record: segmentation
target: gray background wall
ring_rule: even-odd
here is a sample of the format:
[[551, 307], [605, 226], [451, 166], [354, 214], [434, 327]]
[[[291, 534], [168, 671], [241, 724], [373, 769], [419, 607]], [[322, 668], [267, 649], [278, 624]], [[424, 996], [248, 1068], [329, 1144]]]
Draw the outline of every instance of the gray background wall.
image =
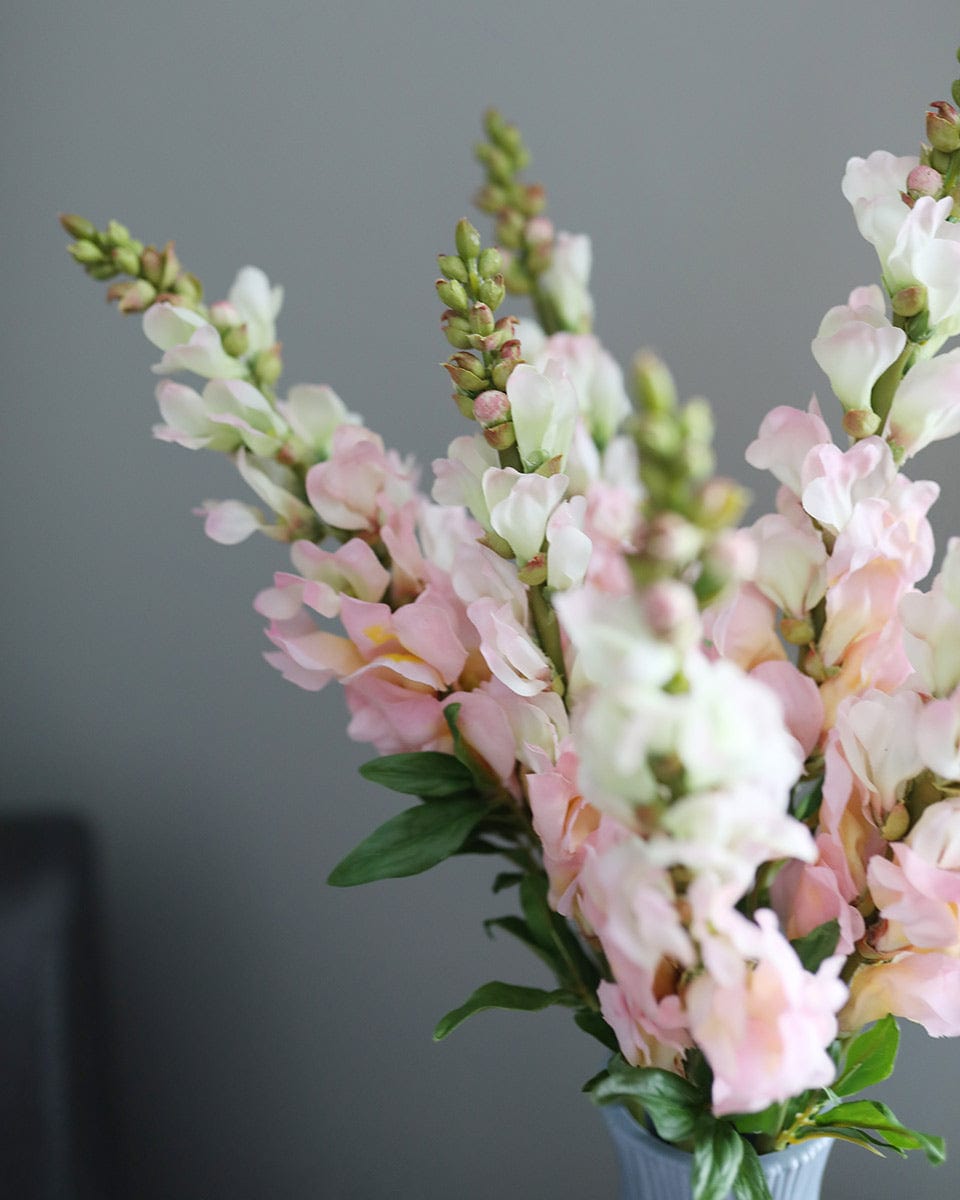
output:
[[[0, 480], [4, 570], [2, 800], [5, 808], [74, 806], [91, 817], [101, 845], [125, 1194], [151, 1200], [613, 1196], [616, 1170], [598, 1118], [577, 1089], [598, 1063], [594, 1047], [561, 1016], [483, 1015], [439, 1047], [429, 1041], [434, 1019], [489, 977], [540, 982], [538, 965], [482, 935], [481, 917], [497, 913], [485, 866], [457, 861], [419, 879], [345, 892], [324, 886], [329, 868], [397, 805], [355, 774], [368, 751], [345, 741], [341, 696], [298, 692], [261, 663], [261, 622], [249, 604], [285, 555], [265, 539], [230, 551], [207, 542], [189, 509], [203, 498], [242, 495], [227, 464], [151, 441], [153, 350], [66, 258], [56, 211], [124, 219], [146, 241], [176, 236], [182, 257], [222, 296], [240, 264], [255, 262], [288, 289], [281, 327], [289, 381], [329, 382], [394, 445], [429, 462], [463, 427], [447, 398], [432, 276], [479, 176], [469, 157], [482, 108], [492, 101], [522, 123], [560, 225], [594, 234], [599, 331], [621, 357], [652, 343], [674, 364], [682, 389], [714, 400], [721, 467], [746, 478], [741, 454], [766, 408], [827, 389], [806, 348], [824, 311], [877, 272], [838, 189], [848, 154], [916, 149], [926, 102], [948, 90], [960, 28], [956, 2], [678, 3], [480, 4], [177, 0], [151, 5], [7, 0], [0, 16], [3, 406]], [[904, 1118], [953, 1136], [952, 1166], [886, 1163], [838, 1147], [824, 1196], [951, 1197], [960, 1191], [958, 1048], [911, 1035], [890, 1096]], [[937, 535], [957, 531], [960, 503], [954, 444], [925, 452], [915, 470], [943, 480]]]

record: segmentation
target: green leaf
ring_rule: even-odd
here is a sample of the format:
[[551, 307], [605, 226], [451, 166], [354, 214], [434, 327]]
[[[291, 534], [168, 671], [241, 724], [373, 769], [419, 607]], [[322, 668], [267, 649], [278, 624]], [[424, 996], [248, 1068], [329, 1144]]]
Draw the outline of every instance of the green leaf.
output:
[[492, 885], [492, 889], [495, 894], [520, 883], [524, 877], [523, 873], [515, 872], [502, 872], [497, 874]]
[[800, 781], [795, 787], [791, 807], [792, 815], [801, 821], [805, 821], [815, 815], [818, 811], [821, 803], [824, 783], [824, 777], [821, 775], [813, 780]]
[[690, 1083], [674, 1073], [657, 1068], [633, 1068], [621, 1058], [611, 1063], [606, 1074], [593, 1085], [590, 1093], [594, 1101], [599, 1104], [637, 1102], [644, 1108], [660, 1137], [669, 1142], [680, 1142], [692, 1136], [703, 1113], [704, 1103], [699, 1093]]
[[584, 1008], [578, 1010], [574, 1015], [575, 1022], [582, 1030], [597, 1040], [614, 1053], [618, 1052], [618, 1043], [614, 1032], [599, 1013], [592, 1009]]
[[760, 1112], [733, 1115], [729, 1118], [740, 1133], [747, 1134], [759, 1134], [769, 1136], [773, 1136], [779, 1132], [784, 1117], [784, 1106], [780, 1102], [775, 1102]]
[[533, 1012], [555, 1005], [573, 1006], [579, 1001], [564, 989], [552, 991], [493, 981], [478, 988], [464, 1004], [446, 1014], [438, 1023], [433, 1034], [434, 1041], [441, 1041], [460, 1024], [475, 1013], [493, 1008]]
[[378, 880], [408, 876], [424, 871], [454, 854], [486, 813], [486, 804], [478, 799], [451, 799], [444, 803], [422, 805], [405, 811], [390, 819], [349, 853], [330, 873], [327, 883], [340, 887], [353, 886]]
[[526, 921], [515, 915], [507, 915], [500, 917], [488, 919], [483, 922], [485, 931], [491, 936], [494, 930], [501, 929], [518, 939], [539, 957], [555, 973], [559, 973], [560, 969], [552, 947], [544, 947], [534, 938]]
[[823, 961], [834, 953], [839, 939], [839, 923], [836, 918], [818, 926], [802, 937], [791, 940], [791, 944], [805, 969], [810, 972], [815, 973]]
[[895, 1064], [899, 1041], [899, 1029], [895, 1018], [889, 1014], [847, 1043], [842, 1070], [832, 1089], [838, 1096], [848, 1096], [889, 1078]]
[[360, 774], [366, 779], [397, 792], [428, 798], [441, 798], [472, 791], [473, 780], [468, 768], [453, 755], [430, 751], [383, 756], [369, 761], [360, 767]]
[[922, 1150], [933, 1165], [941, 1164], [945, 1158], [945, 1143], [942, 1137], [908, 1129], [903, 1125], [888, 1106], [878, 1101], [862, 1100], [845, 1102], [815, 1117], [816, 1128], [842, 1129], [846, 1134], [854, 1131], [868, 1136], [878, 1135], [886, 1145], [900, 1153], [910, 1150]]
[[[834, 1127], [826, 1125], [809, 1128], [809, 1130], [802, 1130], [797, 1133], [794, 1140], [798, 1142], [827, 1137], [857, 1145], [880, 1157], [885, 1157], [878, 1141], [862, 1131], [851, 1127]], [[897, 1151], [902, 1157], [904, 1153]]]
[[548, 881], [545, 874], [526, 874], [520, 885], [521, 906], [531, 933], [544, 950], [550, 953], [558, 979], [576, 989], [586, 988], [592, 992], [599, 981], [599, 974], [595, 965], [586, 954], [565, 918], [551, 909], [548, 900]]
[[734, 1200], [772, 1200], [772, 1196], [755, 1149], [748, 1141], [744, 1140], [742, 1149], [743, 1155], [739, 1170], [733, 1183], [732, 1189]]
[[729, 1122], [708, 1117], [701, 1120], [697, 1130], [691, 1178], [693, 1200], [726, 1200], [740, 1171], [743, 1155], [744, 1141]]

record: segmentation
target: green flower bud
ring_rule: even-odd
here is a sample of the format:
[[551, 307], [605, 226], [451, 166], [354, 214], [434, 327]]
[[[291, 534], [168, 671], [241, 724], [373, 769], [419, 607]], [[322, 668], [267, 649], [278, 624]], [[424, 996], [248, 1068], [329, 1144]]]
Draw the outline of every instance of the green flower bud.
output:
[[[156, 286], [160, 286], [164, 271], [164, 262], [163, 257], [155, 247], [149, 246], [144, 249], [140, 257], [140, 266], [146, 279]], [[124, 251], [114, 251], [115, 257]], [[131, 274], [138, 273], [131, 270]]]
[[96, 263], [86, 266], [85, 270], [92, 278], [98, 281], [105, 281], [114, 278], [118, 273], [116, 266], [111, 262], [106, 261]]
[[952, 105], [945, 101], [938, 101], [931, 104], [930, 109], [926, 115], [926, 131], [928, 140], [934, 149], [950, 154], [960, 147], [960, 115]]
[[528, 587], [535, 587], [543, 585], [547, 578], [547, 564], [546, 555], [540, 552], [518, 569], [518, 576], [521, 583]]
[[960, 79], [958, 79], [953, 81], [951, 87], [951, 91], [954, 102], [960, 107]]
[[500, 212], [507, 204], [507, 196], [503, 189], [491, 183], [487, 183], [479, 189], [474, 198], [474, 202], [480, 210], [491, 215]]
[[634, 386], [641, 408], [653, 413], [669, 413], [677, 407], [677, 394], [672, 375], [664, 363], [652, 351], [641, 351], [633, 360], [633, 376]]
[[491, 379], [494, 387], [499, 390], [505, 390], [508, 379], [514, 368], [518, 363], [514, 360], [501, 358], [491, 369]]
[[193, 273], [183, 272], [178, 275], [172, 288], [173, 292], [189, 306], [198, 305], [202, 297], [202, 285], [200, 281]]
[[503, 260], [500, 251], [495, 247], [489, 247], [481, 251], [478, 261], [478, 273], [484, 280], [490, 280], [501, 274], [503, 269]]
[[484, 279], [477, 290], [478, 299], [492, 310], [497, 309], [505, 297], [506, 290], [502, 275], [494, 279]]
[[126, 274], [139, 277], [141, 264], [139, 257], [128, 247], [121, 246], [111, 250], [111, 258], [118, 268]]
[[499, 452], [507, 449], [516, 444], [515, 430], [512, 422], [507, 422], [483, 429], [483, 435], [488, 444]]
[[[490, 382], [475, 372], [456, 365], [450, 362], [443, 364], [455, 386], [473, 397], [488, 388]], [[478, 360], [474, 359], [478, 369], [482, 369]]]
[[131, 239], [130, 232], [125, 226], [113, 219], [108, 222], [105, 236], [107, 241], [113, 245], [117, 246], [128, 243]]
[[69, 246], [68, 251], [78, 263], [85, 264], [100, 263], [103, 259], [103, 254], [95, 243], [86, 239], [81, 239]]
[[95, 240], [97, 236], [96, 227], [87, 219], [75, 214], [59, 214], [59, 220], [61, 225], [68, 234], [76, 239]]
[[176, 280], [182, 268], [174, 247], [173, 241], [169, 241], [164, 245], [163, 256], [163, 269], [159, 285], [162, 290], [167, 290], [171, 288]]
[[927, 306], [927, 289], [922, 285], [915, 285], [902, 289], [892, 296], [892, 307], [895, 314], [905, 317], [913, 317], [922, 312]]
[[469, 318], [471, 330], [475, 333], [482, 335], [488, 335], [494, 331], [495, 325], [493, 314], [490, 308], [487, 304], [480, 302], [474, 304], [470, 311]]
[[469, 279], [469, 272], [459, 256], [439, 254], [438, 259], [439, 270], [449, 279], [457, 281], [465, 285]]
[[152, 304], [156, 298], [157, 292], [156, 288], [146, 280], [140, 279], [129, 283], [118, 303], [119, 312], [126, 313], [142, 312]]
[[521, 200], [521, 208], [528, 217], [536, 216], [543, 212], [546, 205], [546, 193], [542, 184], [531, 184], [524, 188]]
[[504, 283], [507, 291], [516, 295], [524, 295], [530, 292], [531, 286], [530, 277], [519, 263], [515, 260], [508, 264], [503, 276]]
[[445, 305], [459, 314], [465, 315], [469, 312], [470, 302], [463, 284], [456, 280], [441, 280], [436, 281], [436, 289], [439, 297]]
[[447, 325], [443, 327], [444, 335], [449, 344], [456, 349], [460, 350], [479, 349], [474, 344], [475, 335], [465, 331], [457, 326], [451, 325]]
[[224, 349], [229, 356], [239, 358], [246, 354], [249, 347], [249, 337], [246, 323], [238, 326], [234, 326], [222, 334], [221, 341]]
[[464, 417], [469, 420], [473, 420], [473, 398], [461, 392], [455, 392], [452, 397], [456, 403], [459, 410]]
[[514, 210], [504, 210], [498, 219], [495, 232], [498, 243], [509, 249], [517, 249], [522, 245], [525, 224], [523, 216]]
[[911, 826], [910, 815], [907, 808], [902, 802], [898, 802], [892, 808], [880, 830], [882, 836], [887, 842], [898, 841], [905, 836]]
[[789, 644], [796, 645], [808, 645], [815, 640], [815, 631], [811, 622], [805, 618], [795, 618], [785, 617], [780, 622], [780, 633]]
[[488, 144], [481, 144], [476, 147], [475, 153], [478, 159], [484, 166], [491, 180], [501, 185], [509, 185], [512, 181], [515, 170], [509, 155], [497, 146]]
[[943, 176], [949, 171], [951, 163], [951, 155], [936, 148], [932, 148], [929, 154], [929, 164]]
[[455, 235], [455, 242], [458, 253], [463, 260], [474, 259], [478, 257], [482, 248], [482, 242], [479, 232], [467, 218], [463, 218], [457, 223]]
[[279, 342], [258, 353], [253, 362], [253, 370], [257, 379], [262, 386], [271, 387], [276, 383], [282, 373], [283, 366]]
[[844, 430], [848, 435], [856, 440], [871, 436], [876, 433], [880, 425], [880, 417], [871, 409], [853, 409], [845, 412], [842, 424]]

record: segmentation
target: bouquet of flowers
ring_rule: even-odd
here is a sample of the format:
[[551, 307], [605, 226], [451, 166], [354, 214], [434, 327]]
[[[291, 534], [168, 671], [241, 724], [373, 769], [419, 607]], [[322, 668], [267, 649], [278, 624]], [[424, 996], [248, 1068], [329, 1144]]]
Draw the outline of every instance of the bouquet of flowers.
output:
[[[476, 853], [499, 862], [492, 890], [516, 897], [515, 910], [485, 924], [526, 944], [557, 975], [555, 989], [487, 982], [437, 1024], [437, 1040], [482, 1009], [564, 1006], [611, 1057], [586, 1088], [597, 1103], [623, 1105], [663, 1139], [691, 1151], [695, 1200], [771, 1196], [758, 1156], [825, 1137], [942, 1161], [942, 1139], [906, 1128], [882, 1102], [850, 1098], [890, 1075], [902, 1016], [939, 1037], [960, 1033], [960, 538], [950, 540], [929, 589], [919, 589], [937, 557], [927, 515], [939, 488], [902, 470], [928, 443], [960, 433], [960, 349], [942, 349], [960, 330], [960, 113], [946, 100], [930, 105], [920, 156], [851, 158], [842, 185], [861, 234], [878, 252], [881, 282], [859, 287], [824, 317], [811, 348], [842, 408], [842, 445], [835, 440], [819, 404], [772, 409], [745, 455], [779, 482], [775, 511], [737, 529], [748, 498], [739, 484], [713, 474], [711, 411], [702, 399], [680, 402], [667, 367], [646, 351], [625, 374], [592, 332], [589, 239], [554, 229], [541, 187], [523, 180], [529, 157], [518, 130], [490, 111], [477, 155], [486, 175], [476, 203], [496, 220], [493, 246], [464, 218], [437, 281], [454, 400], [472, 429], [452, 442], [421, 492], [414, 464], [388, 448], [328, 386], [300, 384], [278, 392], [282, 363], [275, 325], [283, 294], [255, 267], [241, 269], [226, 299], [209, 304], [172, 247], [144, 245], [114, 220], [102, 231], [78, 215], [62, 216], [74, 256], [124, 313], [139, 313], [157, 361], [158, 439], [229, 455], [260, 504], [207, 500], [199, 511], [211, 539], [235, 545], [257, 530], [289, 546], [290, 563], [254, 601], [267, 623], [268, 663], [308, 692], [339, 680], [351, 715], [349, 735], [376, 748], [363, 776], [414, 799], [334, 868], [329, 882], [342, 887], [421, 872], [453, 856]], [[501, 314], [507, 295], [529, 297], [532, 318]], [[170, 378], [183, 371], [205, 380], [201, 391]]]

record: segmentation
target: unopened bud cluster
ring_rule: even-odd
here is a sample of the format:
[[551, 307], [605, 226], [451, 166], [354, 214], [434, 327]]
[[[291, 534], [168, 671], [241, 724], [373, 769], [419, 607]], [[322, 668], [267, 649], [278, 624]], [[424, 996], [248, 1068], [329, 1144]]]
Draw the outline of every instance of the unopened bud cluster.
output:
[[105, 281], [124, 275], [132, 277], [113, 283], [107, 293], [108, 300], [116, 302], [123, 313], [142, 312], [159, 299], [168, 299], [184, 307], [197, 308], [202, 296], [202, 287], [196, 276], [184, 271], [175, 252], [173, 242], [167, 242], [161, 251], [133, 238], [127, 228], [113, 219], [101, 232], [87, 218], [74, 214], [63, 214], [60, 218], [61, 225], [75, 240], [68, 248], [69, 252], [93, 279]]
[[664, 363], [650, 352], [643, 352], [634, 360], [634, 385], [637, 407], [629, 427], [638, 447], [641, 479], [645, 490], [644, 510], [645, 524], [638, 553], [630, 565], [639, 584], [682, 575], [692, 579], [696, 598], [703, 606], [714, 599], [741, 573], [736, 546], [729, 544], [730, 530], [741, 517], [748, 501], [746, 491], [732, 480], [713, 476], [714, 460], [712, 451], [713, 419], [707, 402], [697, 398], [680, 405], [673, 378]]
[[479, 422], [489, 443], [499, 450], [507, 449], [515, 440], [509, 414], [509, 403], [505, 391], [508, 378], [521, 358], [520, 344], [515, 335], [516, 318], [508, 316], [497, 319], [495, 315], [505, 296], [502, 255], [495, 247], [484, 248], [478, 231], [468, 220], [462, 219], [457, 225], [455, 235], [456, 255], [438, 255], [438, 263], [443, 276], [435, 282], [438, 296], [447, 307], [441, 318], [441, 325], [448, 342], [456, 351], [444, 365], [455, 387], [453, 398], [464, 415]]
[[[905, 203], [911, 207], [922, 197], [932, 197], [938, 200], [949, 196], [953, 201], [952, 219], [960, 219], [960, 114], [954, 104], [944, 100], [931, 102], [926, 115], [926, 143], [921, 146], [918, 165], [909, 174], [902, 197]], [[952, 84], [954, 98], [960, 105], [960, 78]]]

